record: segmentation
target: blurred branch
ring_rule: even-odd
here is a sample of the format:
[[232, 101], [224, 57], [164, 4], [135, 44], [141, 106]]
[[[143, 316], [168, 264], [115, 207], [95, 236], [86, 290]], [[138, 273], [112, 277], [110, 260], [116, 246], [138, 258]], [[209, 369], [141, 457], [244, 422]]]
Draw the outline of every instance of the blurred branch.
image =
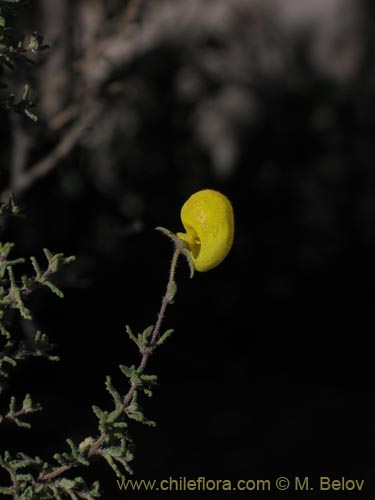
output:
[[142, 30], [139, 37], [139, 30], [135, 32], [136, 27], [140, 28], [140, 24], [135, 22], [141, 15], [144, 0], [130, 0], [124, 9], [117, 15], [106, 23], [103, 27], [102, 32], [102, 36], [97, 38], [97, 41], [91, 45], [83, 56], [75, 62], [74, 67], [80, 75], [87, 83], [88, 87], [95, 93], [108, 78], [114, 67], [117, 67], [125, 62], [134, 54], [142, 43]]
[[73, 103], [65, 108], [51, 119], [48, 123], [48, 128], [53, 131], [58, 130], [66, 125], [70, 121], [76, 117], [78, 112], [78, 106]]
[[[49, 130], [60, 131], [70, 122], [74, 121], [66, 129], [55, 147], [43, 158], [30, 167], [26, 169], [28, 145], [22, 143], [20, 147], [19, 129], [15, 129], [13, 154], [9, 185], [0, 195], [0, 200], [6, 201], [11, 193], [20, 194], [27, 190], [39, 179], [53, 170], [74, 148], [78, 143], [87, 129], [95, 122], [104, 107], [104, 103], [99, 104], [101, 90], [110, 79], [113, 69], [118, 63], [120, 58], [123, 63], [125, 53], [134, 54], [138, 41], [134, 36], [134, 31], [129, 32], [126, 28], [133, 24], [139, 15], [143, 4], [143, 0], [130, 0], [120, 13], [105, 23], [101, 30], [101, 36], [96, 36], [84, 54], [74, 65], [77, 79], [74, 84], [79, 90], [73, 93], [74, 97], [69, 105], [62, 106], [61, 101], [58, 106], [54, 98], [52, 107], [49, 96], [57, 94], [55, 88], [69, 85], [68, 75], [64, 67], [62, 55], [65, 51], [62, 45], [66, 43], [67, 37], [62, 35], [61, 23], [55, 22], [51, 35], [58, 43], [60, 48], [57, 57], [55, 47], [46, 68], [52, 67], [53, 71], [43, 70], [41, 79], [43, 83], [41, 95], [42, 107], [46, 116]], [[43, 1], [42, 5], [45, 10], [46, 22], [51, 14], [51, 7], [48, 2]], [[79, 101], [81, 93], [85, 91], [86, 111], [82, 112]], [[65, 10], [61, 17], [65, 18], [67, 14]], [[56, 109], [54, 114], [51, 109]]]
[[77, 144], [89, 126], [93, 124], [100, 114], [103, 106], [98, 103], [90, 106], [90, 109], [80, 118], [74, 123], [70, 127], [65, 133], [51, 152], [41, 160], [37, 162], [28, 169], [23, 171], [20, 175], [13, 177], [10, 186], [1, 193], [0, 199], [6, 201], [11, 193], [19, 194], [32, 186], [37, 180], [50, 172], [58, 165], [60, 161], [70, 153]]
[[21, 118], [18, 114], [13, 114], [11, 118], [12, 120], [12, 143], [10, 167], [10, 185], [13, 185], [14, 181], [23, 173], [28, 161], [28, 155], [33, 142], [33, 137], [24, 127]]
[[68, 2], [62, 2], [59, 0], [40, 0], [40, 16], [43, 21], [42, 28], [45, 37], [49, 42], [51, 49], [43, 64], [38, 71], [39, 87], [40, 91], [39, 108], [44, 116], [49, 119], [63, 109], [69, 99], [70, 90], [69, 79], [70, 79], [68, 62], [71, 49], [71, 37], [68, 21], [71, 15], [71, 9]]

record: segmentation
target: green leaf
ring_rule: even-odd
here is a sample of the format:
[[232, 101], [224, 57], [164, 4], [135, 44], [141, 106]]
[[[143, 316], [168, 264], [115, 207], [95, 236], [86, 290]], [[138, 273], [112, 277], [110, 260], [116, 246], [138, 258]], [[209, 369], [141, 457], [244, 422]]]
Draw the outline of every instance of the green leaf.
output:
[[38, 117], [27, 108], [24, 109], [24, 114], [30, 119], [34, 122], [36, 122], [38, 121]]
[[169, 303], [172, 304], [174, 303], [174, 299], [177, 292], [177, 286], [175, 281], [173, 280], [168, 284], [167, 293], [167, 298]]
[[36, 32], [34, 32], [30, 39], [28, 47], [32, 52], [39, 52], [45, 50], [49, 48], [49, 46], [45, 44], [43, 44], [43, 37], [41, 36]]
[[9, 412], [11, 412], [11, 413], [15, 412], [16, 397], [12, 396], [9, 404]]
[[48, 280], [44, 280], [46, 281], [43, 281], [43, 285], [47, 287], [56, 295], [60, 298], [64, 298], [64, 293], [55, 285], [49, 281]]
[[45, 248], [43, 248], [43, 251], [47, 259], [48, 263], [50, 263], [53, 258], [53, 254], [52, 253], [49, 249]]
[[110, 424], [115, 423], [118, 418], [123, 415], [124, 411], [123, 412], [123, 408], [118, 408], [116, 409], [110, 413], [109, 414], [107, 418], [107, 423]]
[[92, 405], [92, 409], [94, 413], [100, 421], [104, 421], [106, 417], [107, 413], [104, 411], [99, 407], [95, 405]]
[[9, 495], [9, 496], [13, 496], [13, 488], [11, 487], [1, 487], [0, 485], [0, 494]]
[[126, 325], [126, 331], [131, 340], [138, 346], [138, 341], [134, 334], [133, 333], [129, 325]]
[[150, 325], [141, 333], [138, 334], [137, 338], [132, 334], [131, 338], [136, 344], [143, 353], [143, 350], [147, 345], [149, 337], [151, 336], [154, 330], [154, 325]]
[[35, 257], [31, 256], [33, 257], [30, 257], [31, 262], [35, 272], [36, 278], [39, 281], [41, 279], [42, 275], [42, 273], [39, 265]]
[[103, 454], [104, 459], [106, 460], [108, 464], [112, 469], [117, 477], [122, 479], [124, 477], [122, 473], [117, 464], [113, 458], [109, 453], [105, 453], [107, 454]]
[[136, 369], [134, 365], [132, 365], [129, 367], [125, 365], [119, 365], [119, 367], [122, 372], [127, 378], [131, 379]]
[[0, 241], [0, 253], [2, 260], [5, 260], [8, 256], [11, 251], [14, 247], [14, 243], [7, 242], [5, 243], [1, 243]]
[[9, 332], [5, 327], [1, 321], [0, 322], [0, 332], [6, 339], [10, 339], [11, 337], [10, 333]]
[[13, 356], [14, 358], [19, 359], [25, 359], [31, 356], [36, 357], [42, 357], [47, 359], [50, 361], [59, 361], [59, 356], [48, 354], [57, 347], [50, 342], [47, 335], [38, 330], [35, 334], [35, 336], [33, 340], [33, 344], [29, 347], [23, 341], [19, 344], [17, 352]]
[[154, 325], [150, 325], [144, 330], [142, 335], [145, 341], [147, 341], [153, 332], [154, 330]]
[[43, 251], [46, 257], [48, 262], [49, 268], [52, 272], [57, 272], [64, 265], [71, 263], [77, 258], [74, 256], [65, 257], [63, 253], [54, 254], [48, 249], [43, 247]]
[[32, 320], [31, 312], [29, 310], [24, 304], [22, 300], [20, 288], [16, 285], [15, 277], [14, 276], [13, 269], [10, 265], [8, 268], [7, 267], [11, 286], [10, 290], [12, 293], [14, 297], [15, 301], [14, 307], [18, 309], [22, 317], [27, 320]]
[[116, 406], [117, 405], [121, 405], [122, 403], [122, 398], [118, 391], [113, 387], [110, 376], [108, 376], [107, 375], [105, 384], [106, 388], [111, 395], [114, 400]]
[[157, 375], [151, 375], [144, 374], [140, 375], [141, 380], [151, 384], [156, 384], [157, 380]]
[[29, 429], [31, 428], [31, 424], [27, 422], [25, 422], [21, 420], [17, 417], [13, 418], [12, 419], [12, 420], [18, 427], [23, 428]]
[[25, 85], [24, 86], [22, 97], [22, 100], [26, 101], [27, 99], [28, 101], [30, 90], [30, 86], [27, 84]]
[[159, 346], [163, 344], [170, 336], [174, 331], [173, 329], [168, 329], [167, 331], [160, 336], [156, 343], [156, 346]]

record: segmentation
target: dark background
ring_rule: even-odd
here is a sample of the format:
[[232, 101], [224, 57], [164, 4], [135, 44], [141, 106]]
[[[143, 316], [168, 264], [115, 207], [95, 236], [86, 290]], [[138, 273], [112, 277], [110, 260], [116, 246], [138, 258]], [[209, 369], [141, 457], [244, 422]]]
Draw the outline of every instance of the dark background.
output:
[[[365, 479], [364, 491], [349, 498], [372, 498], [374, 441], [373, 364], [375, 250], [374, 145], [374, 11], [370, 1], [188, 1], [141, 2], [118, 38], [111, 26], [122, 13], [120, 2], [66, 2], [64, 13], [51, 13], [46, 2], [37, 2], [23, 12], [21, 25], [41, 31], [52, 48], [29, 70], [37, 97], [38, 125], [29, 124], [26, 118], [4, 113], [1, 120], [1, 188], [11, 187], [15, 151], [22, 147], [19, 137], [30, 137], [24, 149], [23, 172], [49, 153], [79, 117], [98, 102], [104, 107], [52, 170], [23, 190], [13, 189], [26, 217], [8, 221], [1, 239], [17, 241], [14, 255], [42, 255], [42, 247], [77, 255], [77, 261], [55, 278], [66, 295], [63, 301], [40, 290], [30, 300], [36, 323], [58, 345], [62, 361], [56, 365], [37, 360], [25, 363], [15, 373], [8, 392], [21, 395], [28, 391], [43, 404], [44, 414], [34, 415], [32, 432], [6, 427], [0, 447], [46, 456], [65, 447], [66, 436], [78, 442], [97, 431], [91, 404], [111, 405], [103, 384], [107, 373], [125, 393], [127, 385], [116, 366], [135, 363], [138, 355], [125, 333], [126, 323], [139, 332], [155, 321], [167, 279], [172, 246], [154, 229], [157, 225], [180, 231], [179, 209], [192, 192], [208, 187], [222, 191], [232, 200], [236, 218], [235, 245], [222, 265], [189, 281], [186, 263], [178, 265], [176, 302], [168, 310], [164, 325], [176, 332], [150, 361], [150, 373], [158, 373], [160, 385], [153, 398], [142, 401], [147, 417], [158, 421], [156, 430], [133, 423], [130, 428], [136, 443], [135, 477], [146, 479], [177, 477], [224, 479], [271, 479], [280, 476], [326, 476]], [[123, 56], [100, 77], [93, 71], [101, 65], [94, 40], [109, 40], [111, 48], [130, 39], [129, 55]], [[123, 498], [107, 465], [95, 464], [86, 477], [101, 480], [105, 498]], [[51, 122], [71, 105], [76, 108], [72, 119], [54, 128]], [[85, 35], [83, 20], [100, 15], [95, 29]], [[94, 57], [83, 71], [75, 62], [92, 49]]]

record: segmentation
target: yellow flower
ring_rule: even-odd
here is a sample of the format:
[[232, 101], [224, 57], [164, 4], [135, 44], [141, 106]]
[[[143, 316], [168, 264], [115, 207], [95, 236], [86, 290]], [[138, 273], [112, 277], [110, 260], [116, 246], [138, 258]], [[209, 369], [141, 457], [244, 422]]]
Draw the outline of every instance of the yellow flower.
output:
[[232, 247], [234, 234], [234, 217], [232, 205], [226, 196], [216, 190], [206, 189], [195, 193], [184, 203], [181, 212], [181, 220], [187, 233], [177, 233], [177, 237], [183, 240], [189, 247], [193, 263], [196, 270], [201, 272], [210, 270], [220, 264], [227, 255]]

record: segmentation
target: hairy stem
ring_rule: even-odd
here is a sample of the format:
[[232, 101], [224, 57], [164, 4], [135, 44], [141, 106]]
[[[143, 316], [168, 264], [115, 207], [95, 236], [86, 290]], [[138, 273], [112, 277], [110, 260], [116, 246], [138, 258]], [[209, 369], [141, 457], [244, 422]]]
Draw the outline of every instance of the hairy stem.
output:
[[163, 298], [156, 325], [155, 325], [150, 344], [152, 346], [154, 345], [160, 332], [160, 329], [167, 307], [171, 302], [171, 297], [170, 290], [174, 283], [174, 279], [177, 266], [178, 259], [180, 255], [181, 251], [181, 246], [176, 245], [174, 253], [172, 258], [171, 263], [169, 274], [169, 278], [165, 294]]
[[[150, 356], [154, 350], [156, 342], [160, 332], [160, 330], [166, 309], [171, 302], [171, 296], [170, 291], [171, 287], [174, 282], [174, 278], [177, 266], [178, 259], [181, 252], [181, 248], [177, 244], [172, 258], [169, 274], [169, 277], [166, 289], [158, 315], [157, 321], [153, 330], [150, 343], [143, 349], [141, 361], [138, 369], [143, 372], [146, 366]], [[125, 412], [138, 386], [137, 382], [133, 382], [128, 392], [124, 397], [123, 402], [123, 408]]]
[[[166, 290], [162, 300], [156, 323], [153, 330], [150, 341], [141, 351], [142, 357], [138, 368], [142, 373], [147, 365], [149, 359], [155, 348], [167, 307], [173, 300], [173, 294], [171, 294], [171, 287], [175, 286], [174, 281], [178, 260], [183, 248], [179, 242], [176, 242], [174, 253], [171, 262]], [[59, 467], [48, 473], [42, 472], [39, 476], [39, 481], [49, 482], [75, 466], [73, 464]], [[132, 382], [130, 387], [123, 399], [121, 407], [126, 414], [128, 408], [132, 401], [134, 395], [139, 386], [138, 382]], [[98, 438], [91, 444], [88, 456], [100, 455], [102, 446], [105, 442], [107, 435], [103, 431]]]

